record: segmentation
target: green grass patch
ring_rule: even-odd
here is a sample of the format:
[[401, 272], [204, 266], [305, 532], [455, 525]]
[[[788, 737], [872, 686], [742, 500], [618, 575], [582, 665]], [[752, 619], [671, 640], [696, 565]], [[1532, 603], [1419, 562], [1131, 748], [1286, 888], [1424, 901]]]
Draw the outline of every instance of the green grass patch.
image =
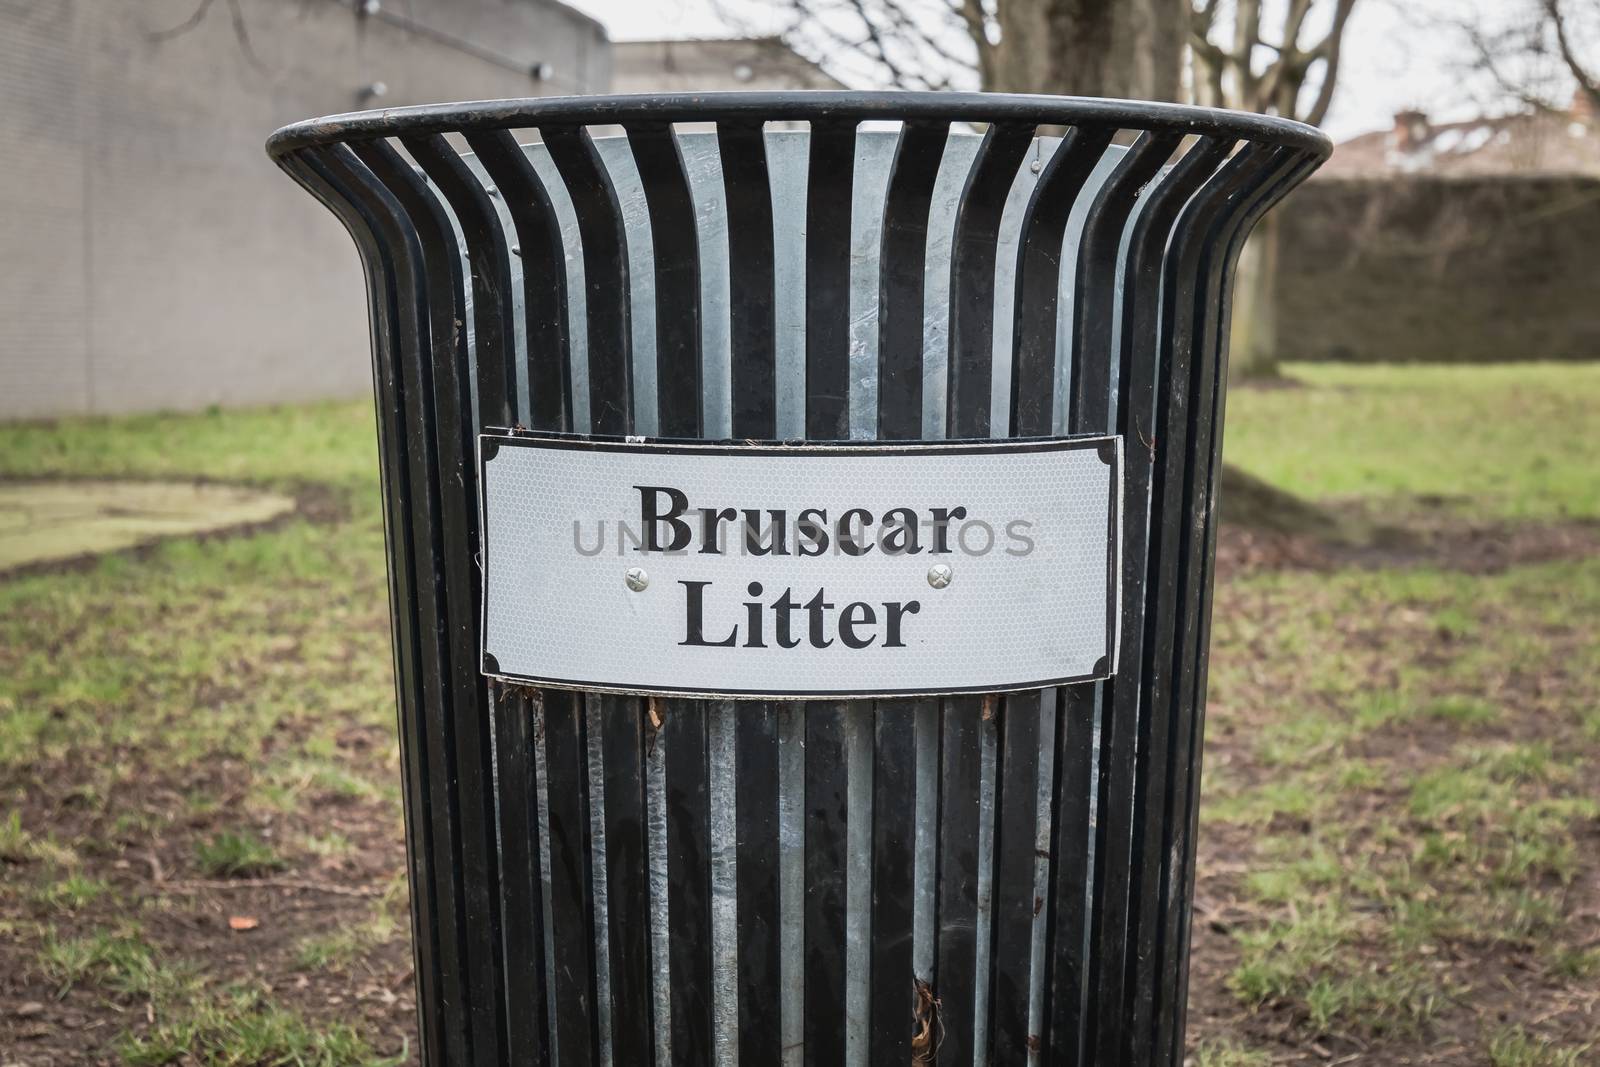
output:
[[46, 937], [39, 959], [44, 976], [56, 985], [58, 996], [63, 996], [77, 984], [87, 981], [106, 989], [123, 994], [149, 993], [158, 973], [152, 948], [134, 926], [117, 930], [102, 929], [85, 936], [61, 938], [52, 933]]
[[1594, 412], [1600, 408], [1600, 363], [1521, 363], [1467, 368], [1458, 366], [1294, 364], [1284, 370], [1304, 388], [1234, 390], [1229, 393], [1226, 458], [1278, 487], [1317, 499], [1342, 497], [1405, 502], [1434, 497], [1484, 517], [1541, 518], [1600, 515], [1600, 433], [1595, 432]]
[[405, 884], [402, 878], [391, 886], [374, 906], [371, 916], [364, 921], [302, 938], [295, 949], [295, 966], [302, 970], [311, 971], [344, 969], [363, 957], [374, 947], [385, 943], [398, 935], [405, 922]]
[[1490, 1037], [1486, 1050], [1491, 1067], [1579, 1067], [1588, 1061], [1583, 1057], [1595, 1046], [1588, 1044], [1580, 1046], [1562, 1045], [1531, 1032], [1519, 1025], [1500, 1029]]
[[1232, 793], [1214, 793], [1205, 799], [1202, 809], [1203, 817], [1221, 823], [1232, 823], [1263, 827], [1280, 817], [1300, 821], [1316, 817], [1325, 807], [1329, 799], [1312, 784], [1293, 779], [1269, 781], [1261, 786]]
[[1358, 861], [1346, 859], [1331, 842], [1311, 840], [1285, 835], [1268, 839], [1263, 845], [1258, 867], [1246, 876], [1246, 889], [1256, 899], [1266, 903], [1302, 905], [1313, 900], [1328, 887], [1353, 885], [1363, 880]]
[[364, 956], [372, 947], [385, 941], [394, 933], [393, 927], [386, 922], [376, 921], [325, 934], [312, 936], [301, 940], [295, 949], [295, 965], [303, 970], [343, 969]]
[[224, 1067], [252, 1067], [256, 1065], [283, 1065], [295, 1067], [353, 1067], [404, 1062], [404, 1056], [387, 1061], [376, 1056], [368, 1042], [349, 1024], [314, 1023], [250, 990], [232, 990], [216, 995], [202, 994], [179, 1003], [163, 1006], [155, 1024], [142, 1034], [124, 1036], [119, 1053], [127, 1067], [158, 1067], [165, 1064], [197, 1062]]
[[1420, 714], [1425, 717], [1444, 720], [1464, 725], [1479, 725], [1495, 721], [1499, 714], [1496, 708], [1485, 701], [1467, 696], [1453, 696], [1440, 698], [1429, 702], [1420, 709]]
[[1208, 1039], [1200, 1042], [1194, 1050], [1192, 1061], [1193, 1067], [1269, 1067], [1272, 1061], [1269, 1053], [1263, 1050], [1249, 1048], [1235, 1041], [1226, 1039]]
[[243, 877], [258, 876], [282, 869], [287, 865], [272, 847], [248, 832], [223, 831], [196, 844], [196, 858], [198, 866], [205, 874], [217, 877]]
[[4, 819], [0, 819], [0, 861], [15, 863], [22, 863], [34, 857], [35, 844], [33, 836], [22, 825], [20, 811], [12, 811]]
[[116, 930], [102, 929], [83, 937], [62, 938], [46, 936], [39, 963], [61, 997], [81, 983], [118, 996], [142, 998], [150, 1022], [146, 1027], [125, 1029], [117, 1048], [122, 1062], [132, 1067], [196, 1062], [217, 1067], [351, 1067], [401, 1063], [406, 1058], [381, 1059], [354, 1027], [343, 1023], [314, 1022], [272, 1002], [257, 991], [239, 988], [212, 991], [195, 972], [164, 967], [151, 945], [132, 926]]
[[1374, 1033], [1415, 1029], [1436, 1014], [1444, 992], [1431, 976], [1416, 966], [1398, 962], [1382, 967], [1365, 960], [1358, 950], [1364, 937], [1360, 926], [1338, 903], [1328, 902], [1304, 907], [1283, 918], [1237, 936], [1241, 959], [1229, 978], [1230, 988], [1250, 1007], [1275, 1002], [1299, 1006], [1310, 1029], [1321, 1034], [1335, 1028], [1352, 1028]]
[[1494, 949], [1532, 958], [1536, 968], [1576, 987], [1592, 982], [1594, 962], [1572, 944], [1566, 887], [1583, 867], [1582, 829], [1600, 813], [1593, 754], [1572, 738], [1600, 739], [1589, 679], [1600, 674], [1594, 621], [1600, 618], [1600, 558], [1522, 564], [1492, 576], [1426, 569], [1256, 573], [1237, 581], [1230, 610], [1217, 616], [1211, 695], [1224, 709], [1249, 708], [1251, 717], [1231, 725], [1248, 755], [1207, 776], [1202, 813], [1208, 827], [1243, 826], [1251, 857], [1235, 888], [1263, 918], [1233, 930], [1239, 958], [1228, 985], [1243, 1004], [1289, 1017], [1300, 1034], [1356, 1034], [1373, 1043], [1424, 1040], [1439, 1013], [1470, 1010], [1474, 955]]
[[19, 864], [35, 861], [42, 861], [57, 867], [69, 867], [77, 864], [79, 858], [73, 849], [60, 843], [48, 835], [40, 837], [27, 830], [23, 825], [20, 811], [12, 811], [4, 819], [0, 819], [0, 862]]
[[298, 839], [297, 844], [303, 851], [318, 857], [333, 857], [351, 854], [355, 849], [353, 842], [345, 835], [337, 831], [330, 831], [323, 834], [306, 835]]
[[95, 902], [110, 891], [110, 886], [105, 880], [74, 872], [62, 878], [48, 882], [34, 893], [35, 902], [48, 910], [74, 912], [82, 909]]
[[1588, 948], [1576, 948], [1568, 946], [1560, 946], [1551, 953], [1549, 964], [1549, 972], [1555, 977], [1572, 981], [1583, 981], [1600, 977], [1600, 947]]
[[344, 402], [183, 414], [157, 414], [108, 419], [101, 417], [66, 418], [45, 423], [0, 423], [0, 475], [27, 476], [195, 477], [289, 487], [302, 482], [361, 484], [375, 478], [377, 448], [370, 402]]

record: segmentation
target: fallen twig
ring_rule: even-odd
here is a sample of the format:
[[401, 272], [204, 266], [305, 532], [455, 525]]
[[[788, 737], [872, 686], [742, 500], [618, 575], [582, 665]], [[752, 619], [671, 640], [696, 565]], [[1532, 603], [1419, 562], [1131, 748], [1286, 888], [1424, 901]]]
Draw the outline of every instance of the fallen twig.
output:
[[288, 889], [355, 897], [368, 898], [380, 896], [382, 892], [377, 888], [344, 886], [307, 880], [274, 878], [270, 879], [193, 880], [168, 882], [163, 885], [163, 891], [182, 892], [199, 892], [209, 890], [226, 890], [260, 888], [271, 889]]

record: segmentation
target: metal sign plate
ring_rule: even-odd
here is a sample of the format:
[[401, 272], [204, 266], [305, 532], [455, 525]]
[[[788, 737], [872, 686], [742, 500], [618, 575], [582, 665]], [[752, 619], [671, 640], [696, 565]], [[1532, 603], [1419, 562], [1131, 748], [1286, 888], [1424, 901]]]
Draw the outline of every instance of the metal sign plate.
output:
[[481, 437], [483, 673], [503, 679], [558, 688], [741, 698], [847, 698], [1019, 690], [1103, 678], [1114, 670], [1121, 474], [1119, 439], [1076, 437], [957, 443], [802, 445], [712, 444], [560, 437], [516, 433]]

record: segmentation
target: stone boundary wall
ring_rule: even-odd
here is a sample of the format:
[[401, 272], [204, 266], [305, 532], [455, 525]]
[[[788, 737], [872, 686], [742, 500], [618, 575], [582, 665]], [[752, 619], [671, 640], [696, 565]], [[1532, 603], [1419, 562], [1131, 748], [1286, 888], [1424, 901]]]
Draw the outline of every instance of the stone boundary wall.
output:
[[1406, 176], [1378, 179], [1314, 178], [1282, 205], [1278, 321], [1284, 359], [1322, 361], [1473, 362], [1600, 359], [1600, 177], [1565, 175], [1452, 178]]

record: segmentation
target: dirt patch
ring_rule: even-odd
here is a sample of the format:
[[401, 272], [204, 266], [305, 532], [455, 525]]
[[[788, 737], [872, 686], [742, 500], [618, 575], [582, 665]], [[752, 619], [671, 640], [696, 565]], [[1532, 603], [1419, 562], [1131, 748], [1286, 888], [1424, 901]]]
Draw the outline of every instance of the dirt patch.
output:
[[[0, 897], [0, 922], [35, 933], [26, 949], [19, 938], [0, 938], [0, 1049], [28, 1067], [117, 1062], [125, 1041], [148, 1036], [158, 1027], [161, 995], [130, 987], [128, 977], [96, 966], [72, 981], [52, 959], [52, 946], [83, 946], [101, 938], [131, 937], [168, 982], [200, 981], [185, 997], [258, 995], [316, 1025], [353, 1027], [385, 1057], [415, 1048], [411, 953], [403, 881], [403, 846], [396, 811], [387, 803], [314, 792], [292, 812], [262, 811], [229, 782], [249, 781], [249, 768], [239, 763], [165, 777], [146, 774], [94, 807], [83, 804], [73, 765], [35, 766], [22, 789], [12, 789], [23, 826], [47, 826], [54, 841], [77, 843], [65, 863], [44, 854], [0, 863], [6, 883], [25, 894]], [[219, 877], [197, 861], [197, 843], [243, 828], [281, 852], [286, 866], [257, 876]], [[95, 901], [66, 913], [44, 901], [51, 884], [67, 877], [105, 886]], [[391, 773], [383, 757], [390, 738], [364, 737], [344, 748], [356, 769], [369, 762], [373, 778]], [[342, 841], [338, 853], [316, 857], [293, 844], [312, 837]], [[211, 811], [194, 814], [188, 800], [198, 794], [218, 797]], [[307, 959], [321, 945], [333, 946], [334, 960]]]
[[[1218, 620], [1250, 620], [1215, 641], [1213, 666], [1240, 665], [1212, 695], [1206, 735], [1206, 811], [1240, 796], [1276, 797], [1287, 784], [1305, 789], [1313, 806], [1310, 816], [1264, 804], [1251, 818], [1208, 818], [1200, 836], [1189, 1010], [1191, 1046], [1241, 1046], [1265, 1052], [1264, 1062], [1483, 1065], [1495, 1036], [1526, 1035], [1542, 1058], [1494, 1060], [1522, 1064], [1587, 1064], [1600, 1050], [1600, 822], [1582, 813], [1552, 837], [1528, 829], [1541, 807], [1595, 798], [1593, 769], [1600, 766], [1600, 734], [1582, 716], [1594, 707], [1593, 632], [1578, 615], [1555, 616], [1526, 593], [1476, 604], [1469, 637], [1437, 624], [1426, 606], [1398, 601], [1384, 611], [1351, 621], [1307, 585], [1282, 598], [1223, 580], [1216, 595]], [[1426, 532], [1427, 556], [1356, 557], [1356, 566], [1422, 566], [1453, 572], [1454, 589], [1517, 565], [1600, 556], [1600, 532], [1590, 523], [1474, 528], [1442, 521]], [[1345, 922], [1334, 981], [1306, 996], [1270, 996], [1252, 1007], [1238, 987], [1247, 943], [1332, 904]], [[1290, 748], [1288, 765], [1266, 758], [1262, 741], [1294, 714], [1348, 729], [1361, 700], [1401, 694], [1392, 718], [1318, 751]], [[1350, 681], [1329, 691], [1296, 676], [1268, 635], [1304, 611], [1334, 616], [1316, 628]], [[1265, 567], [1338, 571], [1338, 555], [1260, 541], [1225, 528], [1226, 564], [1236, 575]], [[1309, 1005], [1319, 993], [1335, 1004], [1343, 988], [1339, 973], [1395, 998], [1417, 996], [1417, 1019], [1337, 1016], [1331, 1025], [1312, 1020]], [[1431, 778], [1458, 790], [1435, 805], [1438, 815], [1420, 811], [1414, 784]], [[1307, 865], [1302, 883], [1283, 874], [1304, 855], [1339, 869]], [[1553, 858], [1521, 870], [1506, 859], [1541, 850]], [[1278, 896], [1251, 881], [1264, 873], [1285, 875]], [[1465, 691], [1482, 712], [1449, 701]]]
[[1291, 569], [1329, 571], [1344, 567], [1379, 569], [1424, 567], [1479, 575], [1498, 574], [1513, 566], [1600, 555], [1600, 522], [1584, 519], [1550, 523], [1484, 523], [1439, 514], [1409, 520], [1404, 529], [1390, 527], [1385, 535], [1367, 543], [1334, 542], [1320, 536], [1263, 529], [1225, 522], [1218, 531], [1217, 572], [1220, 580], [1257, 570]]

